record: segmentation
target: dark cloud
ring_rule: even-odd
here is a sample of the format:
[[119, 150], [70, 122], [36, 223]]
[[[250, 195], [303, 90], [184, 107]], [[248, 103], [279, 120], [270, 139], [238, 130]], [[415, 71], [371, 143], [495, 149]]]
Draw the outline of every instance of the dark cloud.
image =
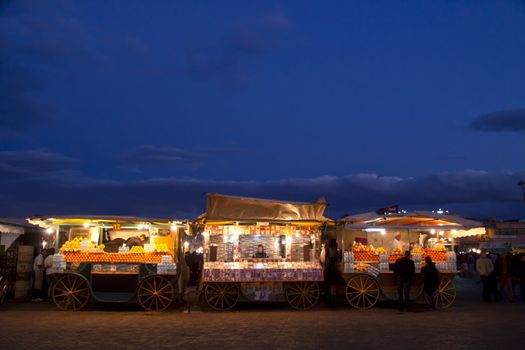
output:
[[307, 179], [291, 179], [272, 181], [218, 181], [199, 179], [160, 178], [129, 182], [105, 181], [84, 177], [79, 174], [57, 174], [53, 177], [36, 179], [32, 184], [25, 183], [18, 185], [12, 180], [10, 190], [4, 191], [0, 207], [5, 216], [39, 214], [100, 213], [193, 218], [204, 210], [203, 194], [207, 192], [218, 192], [227, 194], [304, 201], [314, 201], [324, 195], [329, 203], [329, 215], [336, 218], [346, 213], [356, 213], [398, 203], [406, 209], [434, 209], [440, 207], [454, 210], [463, 215], [481, 217], [488, 216], [511, 217], [523, 215], [520, 193], [516, 185], [518, 179], [525, 177], [525, 172], [505, 172], [461, 171], [414, 178], [391, 177], [366, 174], [339, 177], [329, 176]]
[[222, 38], [217, 42], [208, 42], [201, 40], [196, 40], [186, 48], [187, 62], [187, 73], [194, 78], [202, 80], [219, 80], [236, 84], [246, 79], [246, 64], [261, 56], [269, 53], [282, 46], [286, 33], [292, 26], [291, 20], [284, 14], [277, 12], [255, 19], [250, 22], [239, 23], [226, 30]]
[[203, 152], [191, 151], [179, 148], [169, 146], [165, 146], [143, 145], [132, 151], [124, 157], [124, 161], [133, 165], [149, 165], [153, 164], [176, 165], [181, 165], [196, 164], [202, 162], [207, 156], [207, 154]]
[[218, 158], [226, 154], [237, 153], [242, 151], [233, 145], [228, 146], [202, 147], [197, 147], [193, 149], [186, 149], [170, 146], [146, 145], [142, 145], [130, 151], [126, 154], [120, 157], [122, 164], [119, 168], [136, 173], [143, 173], [145, 169], [154, 170], [160, 168], [197, 168], [201, 166], [212, 158]]
[[521, 132], [525, 131], [525, 109], [517, 109], [515, 110], [510, 110], [486, 114], [478, 116], [471, 122], [470, 127], [473, 130], [487, 132]]
[[49, 152], [45, 150], [30, 150], [26, 151], [6, 151], [0, 152], [0, 176], [5, 178], [7, 176], [16, 176], [18, 180], [24, 180], [41, 176], [46, 176], [50, 174], [71, 170], [77, 166], [77, 160], [58, 153]]

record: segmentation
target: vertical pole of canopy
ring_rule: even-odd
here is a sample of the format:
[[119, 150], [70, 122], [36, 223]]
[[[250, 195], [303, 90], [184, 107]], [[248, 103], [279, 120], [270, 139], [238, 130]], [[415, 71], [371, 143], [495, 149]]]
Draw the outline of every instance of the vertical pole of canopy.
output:
[[55, 240], [55, 252], [57, 253], [59, 252], [60, 236], [60, 225], [57, 225], [56, 229]]

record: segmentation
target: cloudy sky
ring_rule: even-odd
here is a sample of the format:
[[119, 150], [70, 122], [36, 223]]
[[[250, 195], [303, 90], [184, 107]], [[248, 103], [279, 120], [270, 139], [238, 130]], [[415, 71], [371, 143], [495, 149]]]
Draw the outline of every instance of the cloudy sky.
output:
[[203, 211], [203, 194], [212, 192], [282, 199], [313, 201], [325, 195], [331, 217], [397, 204], [408, 210], [445, 208], [470, 217], [525, 218], [525, 209], [517, 182], [525, 177], [525, 1], [341, 1], [337, 2], [227, 1], [1, 1], [0, 7], [0, 217], [85, 213], [143, 215], [192, 218]]

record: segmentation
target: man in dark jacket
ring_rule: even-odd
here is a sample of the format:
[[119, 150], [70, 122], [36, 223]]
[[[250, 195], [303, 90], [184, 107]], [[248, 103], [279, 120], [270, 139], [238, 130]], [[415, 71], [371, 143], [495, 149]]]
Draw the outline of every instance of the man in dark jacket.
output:
[[395, 263], [394, 270], [394, 275], [396, 279], [398, 289], [399, 307], [399, 311], [407, 310], [407, 312], [409, 308], [410, 294], [410, 287], [414, 280], [415, 272], [415, 266], [414, 262], [410, 258], [410, 251], [405, 251], [404, 257], [397, 259]]

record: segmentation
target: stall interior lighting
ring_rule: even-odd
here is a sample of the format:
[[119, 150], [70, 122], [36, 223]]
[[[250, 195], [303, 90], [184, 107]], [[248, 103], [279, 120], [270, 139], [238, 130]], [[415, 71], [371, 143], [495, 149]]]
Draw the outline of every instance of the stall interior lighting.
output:
[[379, 233], [383, 235], [387, 232], [386, 231], [384, 228], [366, 228], [365, 231], [368, 232], [374, 232]]
[[51, 227], [48, 228], [44, 231], [48, 234], [52, 234], [54, 230], [52, 229], [54, 228], [49, 228]]

